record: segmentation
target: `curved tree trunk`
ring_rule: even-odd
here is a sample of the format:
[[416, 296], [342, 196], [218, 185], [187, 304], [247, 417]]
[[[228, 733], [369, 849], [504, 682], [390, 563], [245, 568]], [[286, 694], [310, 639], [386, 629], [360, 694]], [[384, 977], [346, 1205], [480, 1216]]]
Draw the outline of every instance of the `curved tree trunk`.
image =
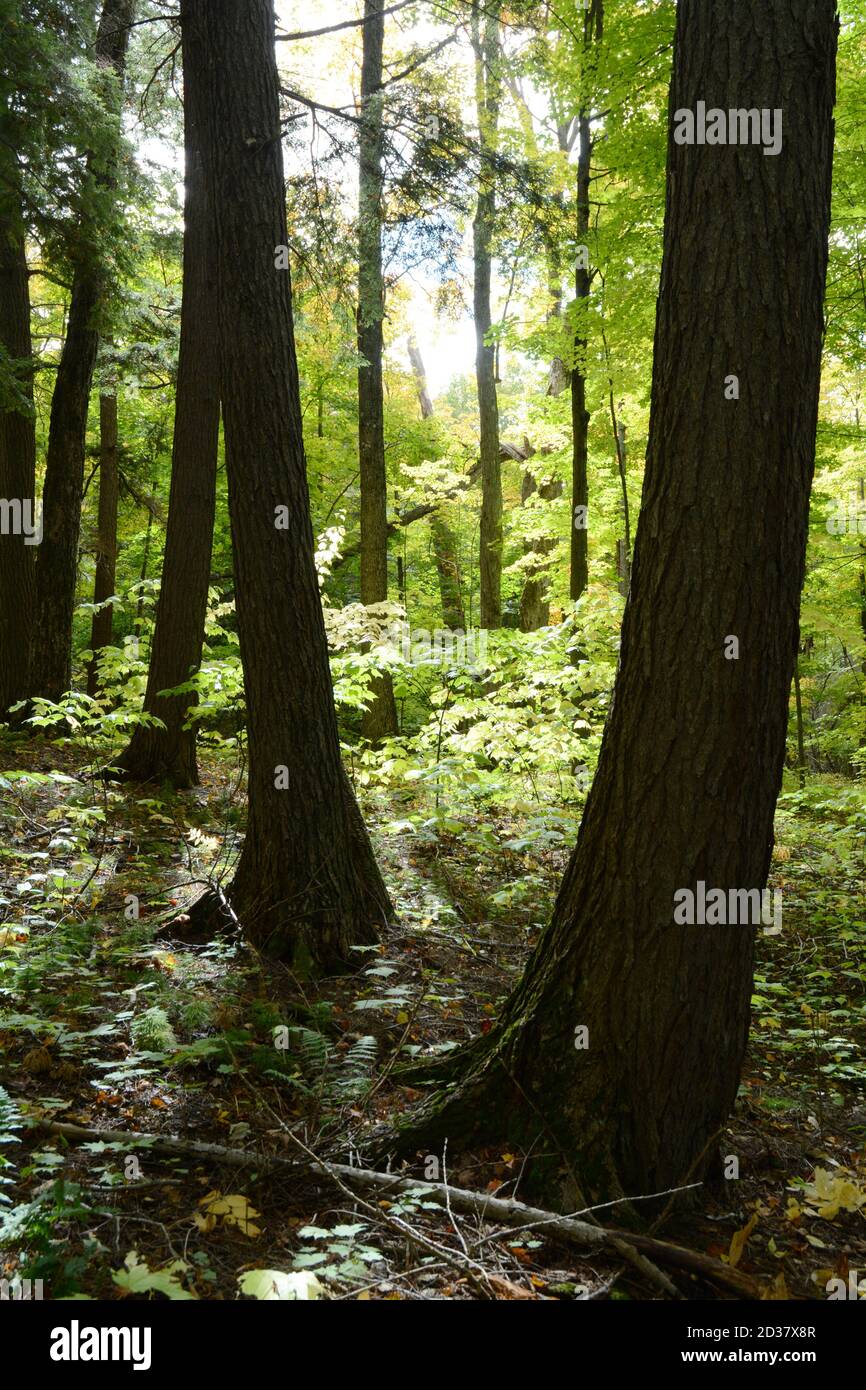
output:
[[[19, 502], [31, 529], [36, 526], [35, 499], [35, 468], [36, 448], [32, 377], [29, 285], [23, 226], [14, 193], [8, 188], [0, 190], [0, 346], [18, 366], [3, 385], [3, 405], [9, 408], [0, 409], [0, 499]], [[10, 707], [28, 696], [35, 586], [35, 532], [30, 536], [4, 525], [0, 540], [0, 719], [5, 717]]]
[[220, 408], [210, 175], [204, 165], [201, 146], [206, 94], [201, 56], [200, 4], [190, 3], [181, 9], [184, 59], [185, 179], [183, 286], [170, 497], [161, 586], [157, 608], [144, 705], [145, 712], [161, 721], [161, 725], [139, 725], [116, 764], [128, 778], [139, 781], [166, 780], [181, 788], [198, 784], [195, 725], [186, 728], [194, 694], [160, 695], [187, 683], [201, 663], [213, 543]]
[[[498, 1024], [450, 1067], [459, 1089], [432, 1103], [403, 1138], [404, 1146], [497, 1137], [558, 1150], [569, 1171], [556, 1179], [565, 1202], [657, 1192], [702, 1176], [735, 1098], [748, 1034], [754, 925], [676, 925], [673, 894], [699, 883], [724, 890], [763, 888], [770, 866], [775, 802], [781, 784], [814, 462], [831, 180], [836, 23], [833, 0], [786, 0], [681, 1], [677, 14], [671, 113], [699, 102], [783, 110], [785, 148], [774, 158], [755, 146], [683, 146], [669, 138], [664, 250], [657, 318], [646, 476], [617, 679], [596, 777], [552, 918]], [[726, 377], [739, 376], [740, 399], [726, 399]]]
[[213, 172], [214, 250], [218, 296], [218, 339], [238, 625], [248, 713], [249, 763], [247, 833], [228, 898], [249, 939], [262, 949], [290, 958], [297, 952], [325, 970], [349, 962], [353, 945], [373, 942], [391, 907], [342, 765], [309, 508], [289, 272], [275, 269], [275, 248], [288, 244], [272, 0], [189, 0], [200, 8], [205, 84], [204, 159]]
[[[359, 355], [363, 360], [358, 370], [360, 496], [360, 595], [363, 605], [383, 603], [388, 598], [388, 555], [387, 488], [384, 437], [383, 386], [383, 337], [384, 291], [382, 266], [383, 126], [383, 68], [384, 12], [381, 0], [365, 0], [361, 86], [361, 117], [359, 149], [358, 282], [357, 334]], [[397, 731], [397, 715], [390, 675], [383, 673], [372, 682], [370, 707], [365, 710], [361, 721], [364, 736], [374, 742]]]
[[97, 553], [93, 603], [105, 606], [94, 612], [91, 627], [91, 648], [93, 655], [88, 668], [87, 694], [96, 695], [99, 688], [98, 657], [101, 650], [112, 645], [113, 623], [113, 606], [107, 601], [115, 594], [116, 574], [118, 502], [118, 414], [117, 395], [113, 394], [100, 394], [100, 442]]
[[[52, 400], [43, 492], [43, 537], [37, 564], [37, 643], [34, 652], [31, 693], [57, 701], [71, 685], [71, 634], [77, 582], [78, 554], [89, 399], [99, 339], [99, 318], [106, 278], [95, 225], [82, 228], [73, 278], [66, 336], [60, 358]], [[113, 69], [121, 88], [135, 0], [105, 0], [95, 46], [96, 62]], [[115, 151], [88, 160], [95, 186], [110, 190], [115, 181]], [[120, 113], [118, 109], [117, 137], [120, 133]]]

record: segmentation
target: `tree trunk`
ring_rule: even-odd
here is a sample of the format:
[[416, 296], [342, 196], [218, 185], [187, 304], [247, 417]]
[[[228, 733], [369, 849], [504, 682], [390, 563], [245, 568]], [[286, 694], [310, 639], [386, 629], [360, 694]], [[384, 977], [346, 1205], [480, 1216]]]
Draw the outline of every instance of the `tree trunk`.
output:
[[[354, 945], [377, 941], [377, 929], [390, 912], [390, 904], [341, 761], [325, 630], [316, 572], [305, 464], [289, 270], [275, 270], [275, 248], [288, 242], [272, 0], [198, 0], [204, 41], [201, 55], [205, 79], [203, 150], [206, 167], [213, 170], [214, 266], [218, 291], [218, 340], [238, 628], [246, 692], [249, 757], [247, 832], [228, 900], [250, 939], [259, 948], [286, 958], [308, 955], [321, 970], [346, 964]], [[206, 916], [214, 905], [208, 901], [197, 914]]]
[[[528, 571], [521, 596], [520, 611], [520, 629], [524, 632], [532, 632], [548, 625], [550, 620], [549, 590], [548, 575], [549, 563], [546, 559], [557, 543], [547, 535], [543, 533], [524, 541], [524, 554], [534, 556], [532, 569]], [[527, 471], [524, 475], [521, 496], [523, 506], [536, 492], [545, 501], [552, 501], [561, 496], [563, 488], [562, 482], [555, 479], [542, 484], [539, 488], [532, 473]], [[540, 511], [537, 515], [543, 520], [547, 513]]]
[[[56, 701], [71, 685], [71, 634], [76, 592], [85, 449], [89, 399], [99, 339], [99, 318], [106, 278], [96, 225], [84, 226], [77, 246], [67, 327], [52, 399], [43, 493], [43, 539], [38, 556], [36, 608], [39, 639], [34, 653], [32, 693]], [[95, 46], [96, 63], [113, 69], [117, 77], [118, 139], [120, 132], [119, 102], [130, 30], [136, 0], [105, 0]], [[88, 159], [88, 170], [96, 189], [110, 189], [116, 180], [116, 149]]]
[[28, 537], [23, 531], [0, 534], [0, 719], [5, 718], [10, 707], [28, 696], [35, 586], [35, 547], [32, 543], [38, 534], [35, 506], [35, 469], [36, 447], [32, 381], [29, 285], [23, 225], [13, 191], [5, 187], [0, 194], [0, 346], [15, 365], [3, 387], [3, 408], [0, 412], [0, 497], [8, 501], [18, 500], [32, 535]]
[[574, 345], [574, 364], [571, 375], [572, 441], [572, 499], [570, 577], [570, 597], [574, 602], [582, 596], [588, 584], [588, 437], [590, 416], [586, 406], [586, 363], [587, 337], [586, 320], [591, 281], [585, 250], [588, 246], [590, 217], [590, 170], [592, 143], [588, 110], [582, 108], [578, 118], [577, 204], [577, 230], [578, 256], [575, 274], [575, 303], [576, 325]]
[[220, 408], [210, 178], [202, 157], [202, 127], [206, 118], [201, 44], [200, 2], [182, 6], [184, 68], [185, 174], [185, 220], [180, 344], [176, 390], [171, 486], [163, 568], [143, 709], [165, 726], [139, 725], [118, 764], [125, 776], [138, 781], [167, 780], [179, 788], [198, 784], [195, 725], [184, 727], [197, 700], [192, 693], [161, 697], [161, 692], [186, 684], [201, 664], [213, 542]]
[[115, 593], [116, 575], [118, 505], [118, 414], [116, 393], [100, 395], [100, 444], [97, 552], [94, 591], [94, 604], [105, 605], [93, 614], [91, 628], [91, 648], [93, 655], [88, 668], [87, 691], [93, 697], [98, 693], [99, 683], [97, 660], [101, 650], [112, 645], [113, 621], [113, 605], [107, 602]]
[[[457, 541], [452, 529], [440, 512], [434, 510], [430, 517], [430, 529], [434, 558], [439, 584], [443, 621], [447, 628], [458, 631], [465, 631], [465, 613], [463, 603]], [[423, 358], [414, 337], [409, 339], [408, 350], [415, 380], [422, 419], [432, 418], [434, 409], [427, 387], [426, 373]]]
[[[559, 1149], [570, 1176], [556, 1179], [564, 1202], [654, 1193], [702, 1177], [735, 1098], [748, 1035], [754, 926], [675, 925], [674, 893], [685, 888], [762, 889], [770, 867], [775, 805], [783, 770], [815, 447], [831, 180], [836, 23], [833, 0], [792, 7], [787, 0], [720, 0], [713, 6], [681, 0], [677, 15], [670, 111], [712, 104], [746, 108], [759, 101], [784, 112], [784, 151], [772, 158], [754, 146], [690, 147], [669, 140], [663, 260], [657, 316], [646, 476], [615, 691], [594, 784], [553, 915], [497, 1025], [449, 1068], [462, 1085], [429, 1105], [403, 1142], [412, 1147], [483, 1136]], [[739, 376], [740, 400], [726, 399], [726, 377]], [[739, 660], [729, 659], [732, 634], [739, 639]]]
[[472, 22], [480, 166], [476, 210], [473, 223], [474, 315], [476, 338], [476, 374], [479, 414], [482, 497], [479, 550], [480, 626], [486, 630], [501, 627], [502, 515], [502, 496], [498, 412], [495, 372], [495, 346], [486, 340], [492, 325], [491, 302], [492, 243], [496, 211], [496, 175], [494, 165], [501, 91], [499, 13], [495, 6], [487, 12], [482, 26], [480, 0], [473, 0]]
[[[363, 360], [358, 370], [360, 497], [360, 595], [363, 605], [379, 604], [388, 598], [387, 515], [387, 488], [385, 463], [382, 372], [384, 296], [381, 233], [383, 182], [383, 92], [382, 83], [384, 19], [382, 0], [365, 0], [361, 86], [361, 119], [359, 145], [358, 290], [357, 333], [359, 355]], [[382, 674], [372, 683], [370, 707], [362, 714], [363, 735], [374, 742], [397, 731], [396, 709], [390, 675]]]

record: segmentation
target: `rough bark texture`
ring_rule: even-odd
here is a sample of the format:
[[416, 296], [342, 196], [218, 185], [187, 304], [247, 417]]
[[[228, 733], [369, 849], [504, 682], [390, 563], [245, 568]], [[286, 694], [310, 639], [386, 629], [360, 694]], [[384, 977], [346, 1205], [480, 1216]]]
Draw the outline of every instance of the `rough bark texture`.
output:
[[89, 664], [87, 689], [90, 695], [96, 695], [99, 688], [97, 660], [102, 649], [112, 645], [113, 621], [113, 606], [106, 601], [115, 594], [116, 574], [118, 504], [118, 407], [116, 394], [101, 394], [100, 399], [100, 435], [99, 490], [96, 567], [94, 589], [94, 604], [105, 605], [93, 614], [91, 629], [91, 647], [93, 658]]
[[263, 949], [290, 958], [299, 947], [322, 969], [350, 961], [352, 945], [373, 942], [391, 906], [342, 766], [321, 601], [317, 582], [304, 453], [289, 271], [275, 269], [275, 247], [287, 245], [287, 234], [272, 0], [208, 0], [202, 7], [205, 84], [204, 158], [213, 175], [214, 242], [221, 386], [239, 637], [246, 690], [249, 761], [247, 832], [229, 899], [250, 940]]
[[[734, 1102], [748, 1033], [754, 926], [674, 925], [674, 893], [700, 881], [725, 890], [763, 887], [770, 866], [775, 802], [781, 782], [804, 566], [817, 417], [832, 155], [836, 25], [833, 0], [718, 0], [714, 6], [683, 0], [678, 7], [670, 111], [697, 105], [783, 109], [784, 149], [774, 158], [755, 146], [693, 147], [669, 143], [663, 262], [657, 316], [647, 465], [618, 675], [597, 773], [553, 916], [495, 1029], [450, 1066], [459, 1088], [431, 1105], [403, 1142], [428, 1145], [493, 1134], [560, 1150], [569, 1169], [562, 1200], [655, 1192], [700, 1176]], [[725, 377], [739, 375], [740, 400], [725, 400]], [[739, 636], [739, 660], [724, 659], [727, 635]], [[588, 1027], [588, 1049], [575, 1048], [575, 1029]]]
[[501, 98], [499, 12], [496, 6], [486, 13], [482, 24], [482, 6], [474, 0], [472, 18], [472, 39], [475, 56], [476, 100], [481, 164], [473, 229], [473, 255], [474, 273], [473, 296], [476, 343], [476, 374], [479, 414], [482, 499], [480, 526], [479, 576], [480, 582], [480, 627], [490, 629], [501, 627], [502, 503], [498, 410], [495, 374], [495, 346], [486, 340], [492, 325], [491, 302], [492, 243], [496, 212], [496, 178], [492, 160], [496, 149], [499, 108]]
[[189, 0], [181, 9], [184, 61], [185, 183], [183, 289], [169, 508], [161, 587], [157, 607], [144, 709], [165, 727], [139, 725], [118, 765], [129, 778], [140, 781], [167, 780], [181, 788], [198, 784], [195, 726], [184, 728], [196, 699], [192, 693], [164, 697], [159, 693], [185, 685], [201, 664], [213, 541], [220, 406], [210, 180], [202, 158], [201, 131], [205, 117], [200, 0]]
[[[358, 290], [357, 333], [359, 354], [363, 360], [358, 370], [360, 500], [360, 598], [365, 605], [382, 603], [388, 596], [388, 533], [382, 378], [384, 295], [382, 267], [383, 123], [384, 94], [382, 87], [384, 16], [381, 0], [365, 0], [361, 84], [361, 119], [359, 145]], [[370, 707], [363, 714], [362, 725], [364, 736], [373, 741], [397, 732], [397, 714], [390, 677], [385, 673], [373, 682]]]
[[[32, 693], [57, 701], [71, 685], [71, 631], [76, 592], [85, 449], [89, 399], [99, 339], [99, 315], [106, 278], [95, 228], [84, 226], [79, 239], [66, 332], [53, 392], [43, 492], [43, 538], [37, 562], [37, 644], [34, 652]], [[96, 61], [116, 72], [119, 84], [122, 80], [135, 0], [105, 0], [95, 46]], [[95, 184], [110, 188], [116, 176], [110, 156], [96, 167], [94, 159], [88, 161]]]
[[[11, 360], [20, 364], [8, 384], [3, 403], [11, 408], [0, 410], [0, 498], [30, 504], [30, 524], [37, 522], [34, 507], [36, 446], [32, 379], [29, 287], [23, 228], [13, 192], [7, 188], [0, 196], [0, 344]], [[35, 585], [35, 546], [25, 544], [26, 536], [10, 532], [0, 536], [0, 718], [4, 717], [11, 706], [28, 696]]]
[[[447, 628], [459, 631], [465, 630], [465, 619], [457, 541], [453, 531], [441, 512], [434, 510], [430, 516], [430, 529], [434, 558], [439, 584], [443, 621]], [[415, 339], [410, 339], [408, 347], [422, 418], [428, 419], [433, 417], [434, 409], [427, 387], [426, 372], [422, 355]]]

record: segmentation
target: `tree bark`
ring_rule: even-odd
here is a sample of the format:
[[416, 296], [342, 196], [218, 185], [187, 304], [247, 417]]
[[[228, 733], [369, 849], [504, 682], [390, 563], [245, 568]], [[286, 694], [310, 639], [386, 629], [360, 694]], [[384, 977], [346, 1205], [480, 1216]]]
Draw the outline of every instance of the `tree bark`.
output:
[[496, 212], [496, 175], [492, 160], [496, 151], [501, 88], [500, 64], [500, 18], [497, 6], [486, 12], [483, 24], [481, 0], [473, 0], [472, 23], [480, 166], [476, 209], [473, 224], [473, 254], [474, 276], [473, 297], [476, 344], [476, 375], [479, 415], [482, 498], [479, 545], [480, 627], [487, 629], [499, 628], [502, 622], [501, 583], [503, 530], [498, 408], [495, 374], [495, 346], [487, 340], [492, 325], [491, 296], [492, 244]]
[[[363, 605], [385, 602], [388, 596], [388, 556], [387, 489], [384, 438], [383, 383], [382, 379], [384, 296], [382, 261], [383, 130], [383, 66], [384, 14], [381, 0], [365, 0], [361, 84], [361, 117], [359, 144], [358, 284], [357, 338], [361, 361], [358, 371], [360, 498], [360, 595]], [[372, 682], [371, 701], [362, 718], [363, 735], [374, 742], [397, 731], [397, 716], [390, 676], [385, 672]]]
[[[520, 605], [520, 629], [524, 632], [532, 632], [548, 625], [550, 620], [549, 587], [548, 575], [549, 563], [546, 559], [557, 543], [546, 534], [540, 534], [524, 542], [524, 554], [535, 557], [524, 584]], [[528, 471], [524, 475], [521, 493], [521, 501], [524, 506], [536, 492], [544, 501], [552, 501], [561, 496], [563, 488], [562, 481], [552, 479], [538, 486], [533, 474]], [[538, 514], [543, 518], [546, 514], [542, 512]]]
[[[19, 501], [31, 527], [36, 526], [35, 497], [35, 469], [36, 447], [32, 376], [29, 286], [24, 229], [12, 184], [0, 192], [0, 345], [15, 367], [10, 367], [9, 380], [4, 385], [3, 408], [0, 412], [0, 498]], [[28, 696], [33, 630], [36, 549], [25, 534], [0, 534], [0, 719], [5, 718], [11, 706]], [[8, 159], [0, 152], [4, 165]]]
[[117, 764], [124, 775], [135, 781], [168, 780], [178, 788], [198, 785], [195, 724], [185, 727], [196, 702], [195, 694], [161, 695], [188, 682], [201, 663], [213, 544], [220, 409], [210, 172], [204, 167], [201, 130], [206, 119], [200, 0], [192, 0], [181, 9], [184, 61], [185, 183], [185, 219], [180, 340], [176, 392], [171, 487], [163, 568], [143, 710], [163, 725], [140, 724]]
[[[458, 631], [465, 631], [465, 612], [463, 602], [457, 542], [453, 530], [439, 511], [435, 510], [430, 515], [430, 529], [434, 558], [439, 584], [443, 621], [447, 628]], [[422, 418], [426, 420], [433, 417], [434, 409], [427, 387], [426, 372], [422, 355], [414, 338], [410, 338], [408, 347]]]
[[[374, 942], [391, 908], [368, 837], [342, 765], [322, 609], [315, 566], [305, 462], [289, 270], [275, 269], [275, 248], [288, 242], [272, 0], [206, 0], [201, 6], [205, 85], [204, 160], [213, 173], [214, 263], [217, 286], [218, 340], [238, 628], [246, 694], [249, 762], [247, 835], [228, 898], [248, 937], [260, 949], [326, 970], [346, 964], [355, 945]], [[199, 908], [199, 917], [213, 911], [213, 900]]]
[[99, 490], [96, 568], [94, 590], [94, 605], [105, 605], [93, 614], [91, 628], [91, 649], [93, 656], [89, 664], [87, 686], [88, 694], [95, 696], [99, 691], [98, 657], [101, 650], [112, 645], [113, 621], [113, 606], [107, 602], [115, 593], [116, 575], [118, 505], [118, 406], [116, 394], [100, 394], [100, 435]]
[[[656, 1192], [702, 1177], [735, 1098], [748, 1034], [754, 926], [675, 925], [674, 893], [685, 888], [762, 889], [770, 867], [775, 804], [782, 778], [814, 462], [831, 181], [836, 23], [834, 0], [818, 0], [793, 8], [787, 0], [719, 0], [711, 7], [683, 0], [678, 5], [670, 109], [761, 104], [784, 113], [784, 149], [773, 158], [754, 146], [694, 147], [669, 141], [663, 260], [657, 315], [646, 475], [617, 679], [597, 772], [553, 915], [497, 1025], [449, 1065], [457, 1088], [433, 1100], [402, 1140], [407, 1147], [499, 1137], [560, 1150], [570, 1175], [547, 1173], [566, 1203]], [[740, 400], [726, 399], [726, 377], [739, 376]], [[739, 638], [739, 660], [725, 659], [731, 633]]]
[[574, 364], [571, 375], [572, 449], [572, 490], [570, 577], [570, 596], [573, 602], [581, 597], [588, 584], [588, 437], [590, 417], [586, 404], [586, 362], [587, 340], [586, 320], [592, 275], [579, 249], [588, 246], [590, 217], [590, 172], [592, 141], [588, 110], [580, 110], [578, 121], [577, 204], [577, 240], [579, 252], [575, 275], [575, 297], [576, 329], [574, 343]]
[[[99, 339], [99, 318], [107, 279], [99, 244], [99, 229], [94, 225], [83, 226], [76, 250], [67, 330], [60, 358], [52, 401], [43, 492], [43, 538], [36, 568], [38, 644], [34, 653], [32, 694], [57, 701], [71, 685], [71, 635], [77, 583], [78, 553], [89, 398]], [[116, 74], [117, 133], [120, 137], [119, 102], [135, 0], [105, 0], [95, 46], [96, 61]], [[88, 158], [88, 171], [96, 188], [111, 189], [116, 180], [116, 150], [104, 156]]]

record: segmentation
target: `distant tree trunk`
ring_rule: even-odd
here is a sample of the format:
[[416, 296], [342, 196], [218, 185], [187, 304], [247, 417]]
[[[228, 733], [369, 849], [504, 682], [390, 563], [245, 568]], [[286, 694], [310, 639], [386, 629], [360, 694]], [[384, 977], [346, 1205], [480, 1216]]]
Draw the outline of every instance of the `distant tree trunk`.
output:
[[[363, 605], [379, 604], [388, 598], [387, 503], [382, 378], [384, 294], [382, 265], [383, 127], [383, 78], [384, 7], [381, 0], [365, 0], [361, 86], [361, 119], [359, 145], [358, 284], [357, 334], [359, 354], [363, 360], [358, 370], [360, 496], [360, 595]], [[373, 682], [370, 705], [361, 718], [364, 736], [374, 742], [397, 731], [397, 718], [391, 678], [385, 673]]]
[[92, 615], [90, 648], [94, 655], [88, 666], [87, 691], [94, 697], [99, 690], [98, 659], [101, 650], [112, 645], [113, 621], [113, 606], [106, 601], [115, 594], [116, 576], [118, 501], [118, 407], [116, 394], [100, 394], [100, 435], [99, 490], [96, 567], [93, 604], [105, 605]]
[[479, 415], [482, 500], [479, 547], [480, 626], [485, 629], [496, 629], [502, 625], [501, 584], [503, 534], [502, 527], [502, 493], [494, 345], [486, 341], [492, 325], [491, 294], [492, 244], [496, 212], [496, 173], [492, 161], [496, 151], [499, 110], [501, 97], [499, 11], [496, 5], [485, 13], [483, 25], [481, 0], [472, 0], [472, 40], [475, 57], [475, 79], [480, 165], [476, 210], [473, 223], [474, 313], [476, 340], [476, 375]]
[[[443, 621], [447, 628], [459, 631], [465, 631], [465, 614], [463, 604], [457, 542], [452, 529], [440, 512], [434, 511], [430, 517], [430, 528], [434, 558], [439, 584]], [[426, 419], [433, 418], [434, 408], [427, 387], [426, 372], [422, 355], [414, 338], [410, 338], [408, 347], [422, 418]]]
[[[573, 602], [580, 598], [588, 584], [588, 442], [590, 415], [586, 403], [587, 316], [592, 274], [587, 264], [590, 223], [591, 165], [593, 146], [590, 109], [584, 102], [578, 115], [577, 224], [576, 234], [578, 257], [575, 273], [575, 303], [576, 325], [574, 344], [574, 364], [571, 377], [572, 434], [572, 490], [570, 596]], [[600, 43], [603, 35], [603, 0], [592, 0], [584, 15], [583, 45], [585, 69], [592, 43]]]
[[585, 250], [588, 246], [590, 214], [589, 194], [592, 145], [589, 116], [585, 109], [579, 115], [577, 178], [577, 225], [578, 259], [575, 276], [577, 326], [574, 344], [575, 356], [571, 379], [572, 437], [572, 490], [570, 596], [573, 602], [580, 598], [588, 584], [588, 436], [590, 416], [586, 406], [586, 318], [591, 281]]
[[[547, 535], [543, 534], [526, 540], [524, 544], [525, 555], [534, 557], [531, 570], [528, 571], [521, 597], [520, 610], [520, 629], [524, 632], [531, 632], [548, 625], [550, 620], [548, 562], [546, 558], [557, 543]], [[562, 495], [563, 483], [557, 479], [546, 481], [539, 488], [532, 473], [528, 471], [524, 475], [521, 494], [522, 505], [526, 505], [530, 497], [537, 493], [544, 501], [552, 501]], [[538, 514], [543, 518], [546, 513], [542, 512]]]
[[[352, 946], [377, 941], [378, 927], [392, 910], [342, 764], [323, 615], [317, 580], [305, 463], [289, 270], [275, 269], [275, 247], [288, 244], [272, 0], [201, 0], [206, 118], [202, 127], [205, 166], [213, 170], [214, 268], [218, 290], [218, 338], [238, 628], [246, 694], [249, 760], [247, 829], [239, 864], [227, 896], [251, 943], [271, 953], [329, 970], [352, 960]], [[215, 908], [211, 898], [194, 910], [194, 917], [209, 920]]]
[[[4, 386], [0, 423], [0, 497], [9, 501], [17, 499], [32, 530], [36, 527], [35, 492], [36, 443], [32, 377], [29, 285], [23, 226], [12, 186], [0, 189], [0, 346], [17, 365]], [[14, 534], [10, 528], [8, 534], [0, 534], [0, 719], [4, 719], [10, 707], [28, 696], [35, 592], [35, 547], [25, 534]], [[6, 163], [4, 152], [0, 149], [0, 160]]]
[[200, 668], [210, 579], [213, 538], [220, 409], [216, 301], [213, 254], [210, 172], [204, 167], [201, 145], [205, 94], [202, 63], [201, 0], [184, 0], [181, 10], [184, 60], [185, 183], [185, 220], [180, 341], [176, 393], [171, 486], [161, 587], [157, 606], [144, 709], [164, 726], [139, 725], [117, 765], [133, 781], [167, 780], [179, 788], [198, 784], [195, 726], [185, 727], [196, 700], [193, 693], [162, 697], [160, 693], [185, 684]]
[[[106, 280], [97, 227], [84, 225], [76, 248], [68, 322], [52, 399], [43, 493], [43, 540], [39, 550], [36, 575], [38, 640], [34, 653], [32, 693], [56, 701], [71, 685], [71, 633], [76, 591], [86, 435], [90, 392], [99, 338], [99, 317]], [[134, 16], [135, 0], [105, 0], [95, 46], [96, 62], [115, 73], [119, 138], [119, 103], [131, 24]], [[88, 169], [95, 189], [110, 190], [116, 179], [116, 149], [88, 158]]]
[[[433, 1152], [476, 1136], [560, 1150], [570, 1176], [546, 1174], [568, 1205], [657, 1192], [703, 1177], [736, 1095], [749, 1027], [754, 926], [674, 924], [674, 893], [687, 888], [762, 889], [770, 867], [774, 810], [785, 758], [789, 694], [796, 653], [816, 432], [831, 179], [836, 25], [834, 0], [793, 7], [788, 0], [679, 0], [669, 114], [702, 101], [746, 107], [758, 99], [785, 114], [784, 150], [774, 158], [751, 146], [683, 146], [669, 132], [666, 212], [644, 492], [615, 689], [596, 776], [553, 916], [496, 1025], [447, 1067], [455, 1088], [434, 1100], [402, 1137], [402, 1146]], [[739, 376], [740, 400], [725, 399], [726, 376]], [[731, 295], [730, 267], [737, 267], [738, 295]], [[739, 640], [739, 659], [730, 657], [730, 635]]]

